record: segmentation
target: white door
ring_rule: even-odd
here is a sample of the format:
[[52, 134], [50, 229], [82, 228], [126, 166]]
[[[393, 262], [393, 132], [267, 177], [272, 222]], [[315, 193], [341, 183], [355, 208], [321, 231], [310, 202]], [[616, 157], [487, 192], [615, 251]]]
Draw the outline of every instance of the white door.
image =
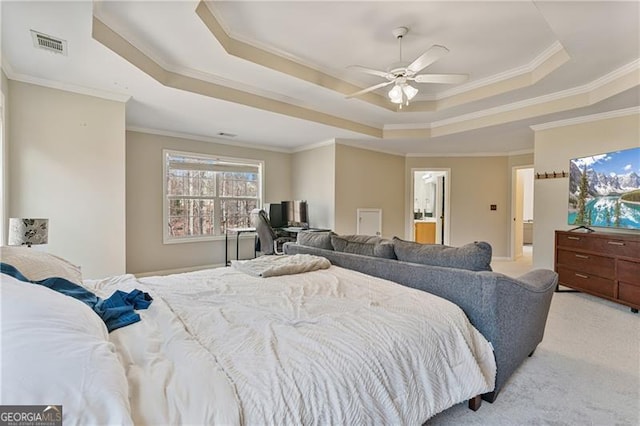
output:
[[369, 209], [359, 208], [357, 211], [357, 234], [361, 235], [382, 236], [382, 209]]

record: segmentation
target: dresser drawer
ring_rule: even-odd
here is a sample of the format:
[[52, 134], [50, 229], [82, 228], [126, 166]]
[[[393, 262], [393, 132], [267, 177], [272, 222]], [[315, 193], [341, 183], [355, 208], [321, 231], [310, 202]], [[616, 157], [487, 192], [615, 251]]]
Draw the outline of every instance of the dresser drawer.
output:
[[620, 281], [619, 286], [618, 300], [619, 299], [623, 301], [628, 302], [637, 306], [640, 306], [640, 287], [633, 285], [629, 285]]
[[595, 251], [597, 246], [593, 238], [588, 237], [589, 234], [571, 233], [569, 234], [562, 233], [557, 233], [557, 245], [562, 247], [580, 249], [580, 250]]
[[618, 260], [618, 279], [627, 283], [636, 285], [640, 287], [640, 263], [633, 262], [622, 260]]
[[594, 275], [570, 269], [562, 266], [558, 266], [557, 270], [559, 277], [559, 283], [574, 288], [579, 289], [609, 297], [614, 297], [615, 280], [602, 278]]
[[574, 270], [590, 274], [596, 275], [600, 277], [611, 279], [615, 279], [615, 259], [610, 257], [606, 257], [588, 254], [561, 249], [558, 249], [557, 254], [557, 263]]
[[640, 243], [636, 241], [623, 240], [623, 239], [610, 238], [595, 238], [591, 244], [593, 250], [610, 255], [619, 256], [638, 258], [640, 251]]

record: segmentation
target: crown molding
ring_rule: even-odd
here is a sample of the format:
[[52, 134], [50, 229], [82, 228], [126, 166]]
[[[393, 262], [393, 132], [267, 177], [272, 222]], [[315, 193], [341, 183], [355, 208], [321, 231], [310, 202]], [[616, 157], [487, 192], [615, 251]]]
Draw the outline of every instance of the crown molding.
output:
[[404, 123], [402, 124], [387, 124], [383, 125], [383, 131], [405, 130], [432, 129], [432, 123], [408, 124]]
[[35, 77], [28, 75], [15, 72], [9, 62], [2, 56], [2, 67], [8, 79], [24, 83], [36, 85], [53, 89], [65, 91], [99, 98], [112, 101], [127, 103], [131, 97], [130, 95], [91, 88], [86, 87], [69, 83], [59, 82], [47, 79]]
[[431, 122], [431, 128], [435, 128], [467, 121], [484, 118], [486, 117], [509, 112], [546, 103], [569, 98], [573, 96], [589, 94], [618, 79], [625, 77], [631, 73], [636, 72], [640, 66], [640, 58], [601, 77], [587, 84], [569, 89], [525, 100], [499, 106], [438, 121]]
[[435, 96], [433, 100], [438, 100], [465, 93], [474, 90], [486, 87], [493, 84], [499, 83], [512, 78], [518, 77], [524, 74], [533, 72], [551, 58], [558, 52], [564, 51], [564, 48], [560, 42], [556, 41], [530, 62], [526, 64], [501, 73], [497, 74], [446, 90]]
[[637, 106], [624, 109], [595, 114], [550, 122], [530, 126], [531, 129], [535, 131], [539, 131], [562, 127], [563, 127], [609, 119], [622, 117], [632, 115], [640, 115], [640, 106]]
[[413, 158], [418, 158], [422, 157], [431, 158], [444, 157], [442, 158], [455, 157], [509, 157], [521, 155], [531, 154], [535, 153], [533, 149], [527, 149], [525, 150], [512, 151], [502, 152], [488, 152], [466, 153], [407, 153], [404, 157]]
[[97, 17], [93, 15], [92, 37], [164, 86], [182, 90], [267, 111], [273, 112], [346, 130], [375, 137], [382, 137], [382, 129], [319, 111], [247, 92], [169, 71], [147, 56], [143, 52], [104, 23]]
[[119, 22], [109, 19], [102, 10], [102, 6], [97, 6], [102, 2], [94, 2], [94, 16], [125, 40], [130, 44], [134, 46], [145, 56], [165, 70], [174, 73], [215, 84], [239, 90], [256, 95], [304, 107], [306, 106], [302, 101], [277, 93], [243, 83], [210, 73], [182, 66], [171, 64], [167, 62], [162, 58], [150, 47], [139, 41], [134, 42], [127, 34], [126, 30]]
[[[427, 96], [423, 99], [412, 103], [408, 108], [400, 109], [390, 103], [388, 99], [374, 91], [361, 95], [357, 99], [398, 113], [422, 111], [437, 111], [518, 89], [535, 84], [538, 80], [554, 71], [558, 67], [568, 60], [569, 56], [560, 43], [556, 41], [527, 64], [499, 74], [462, 86], [458, 86], [435, 96]], [[214, 3], [200, 0], [195, 10], [198, 16], [207, 27], [213, 36], [228, 54], [254, 63], [345, 95], [359, 91], [363, 88], [335, 76], [330, 71], [283, 51], [256, 41], [241, 37], [231, 32], [229, 28], [215, 12]], [[505, 84], [509, 79], [514, 80], [512, 88]], [[464, 100], [464, 94], [470, 97]], [[530, 78], [523, 78], [528, 74]]]
[[331, 146], [336, 144], [336, 140], [337, 139], [333, 138], [331, 139], [299, 147], [294, 148], [288, 152], [294, 153], [297, 153], [311, 150], [327, 146]]
[[149, 128], [134, 126], [126, 126], [126, 131], [149, 134], [153, 135], [184, 139], [203, 142], [213, 143], [230, 146], [254, 149], [259, 150], [283, 153], [292, 153], [292, 150], [284, 148], [266, 145], [253, 144], [246, 142], [236, 141], [193, 134]]
[[[238, 83], [220, 79], [191, 70], [187, 74], [184, 69], [177, 71], [156, 61], [94, 16], [92, 34], [94, 38], [157, 81], [166, 86], [210, 97], [321, 124], [376, 138], [389, 139], [401, 138], [424, 139], [457, 133], [591, 105], [639, 84], [640, 78], [638, 71], [639, 59], [582, 86], [487, 109], [428, 123], [391, 125], [382, 126], [348, 119], [302, 105], [297, 101], [283, 96], [279, 99], [273, 99], [270, 93], [251, 93], [244, 84], [241, 88], [232, 87]], [[200, 0], [195, 11], [212, 33], [229, 53], [251, 60], [252, 55], [266, 54], [258, 63], [284, 73], [294, 70], [290, 75], [297, 77], [296, 72], [309, 72], [313, 76], [321, 75], [317, 71], [287, 59], [230, 38], [204, 1]], [[553, 44], [526, 67], [533, 70], [530, 79], [539, 79], [551, 72], [567, 60], [566, 52], [558, 42]], [[451, 98], [446, 100], [447, 105], [452, 106], [483, 98], [482, 94], [470, 93], [460, 98]], [[513, 87], [527, 83], [520, 81], [512, 81]]]
[[367, 145], [363, 145], [367, 142], [361, 141], [352, 141], [344, 139], [336, 139], [336, 145], [340, 145], [347, 146], [360, 149], [394, 156], [405, 157], [405, 154], [379, 148]]
[[[200, 0], [195, 10], [196, 14], [223, 48], [228, 54], [311, 83], [337, 92], [346, 95], [360, 91], [364, 87], [357, 86], [318, 70], [316, 66], [309, 66], [296, 59], [292, 59], [290, 54], [285, 56], [259, 47], [254, 44], [232, 37], [226, 29], [226, 25], [222, 23], [205, 0]], [[388, 110], [396, 111], [395, 106], [385, 97], [373, 92], [361, 95], [358, 99]]]

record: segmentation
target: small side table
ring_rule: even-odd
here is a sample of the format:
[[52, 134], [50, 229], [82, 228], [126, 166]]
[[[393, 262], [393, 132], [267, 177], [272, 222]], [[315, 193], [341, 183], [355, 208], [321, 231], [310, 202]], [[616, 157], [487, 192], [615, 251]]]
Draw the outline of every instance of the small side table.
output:
[[[229, 228], [225, 230], [225, 266], [230, 266], [231, 262], [228, 256], [228, 237], [230, 233], [236, 235], [236, 259], [239, 259], [239, 242], [241, 234], [246, 233], [255, 233], [257, 229], [253, 228]], [[253, 245], [254, 249], [254, 259], [256, 256], [256, 251], [255, 236]]]

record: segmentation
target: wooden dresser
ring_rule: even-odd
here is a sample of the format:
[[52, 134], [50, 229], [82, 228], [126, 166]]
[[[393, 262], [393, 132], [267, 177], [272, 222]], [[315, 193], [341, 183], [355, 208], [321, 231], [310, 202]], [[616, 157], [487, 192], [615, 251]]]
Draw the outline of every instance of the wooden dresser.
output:
[[632, 312], [637, 312], [640, 307], [640, 234], [627, 234], [598, 232], [588, 233], [564, 231], [555, 231], [555, 270], [559, 276], [559, 284], [565, 286], [623, 304], [632, 308]]

